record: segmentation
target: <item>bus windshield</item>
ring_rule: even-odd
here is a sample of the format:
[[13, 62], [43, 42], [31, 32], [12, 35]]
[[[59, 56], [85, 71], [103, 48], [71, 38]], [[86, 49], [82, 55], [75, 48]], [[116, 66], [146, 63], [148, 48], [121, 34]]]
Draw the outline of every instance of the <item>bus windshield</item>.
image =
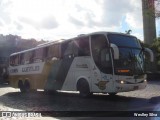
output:
[[108, 37], [109, 42], [114, 44], [118, 46], [120, 54], [119, 60], [114, 60], [115, 72], [115, 74], [124, 75], [134, 75], [143, 74], [144, 72], [144, 63], [143, 54], [141, 46], [136, 37], [129, 36], [117, 34], [109, 34]]

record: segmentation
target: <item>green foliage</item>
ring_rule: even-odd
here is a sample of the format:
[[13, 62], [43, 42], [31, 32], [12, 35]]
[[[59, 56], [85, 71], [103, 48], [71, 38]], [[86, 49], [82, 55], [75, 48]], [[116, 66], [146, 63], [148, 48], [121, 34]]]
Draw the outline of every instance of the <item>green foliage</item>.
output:
[[158, 65], [160, 65], [160, 37], [159, 37], [155, 39], [152, 45], [150, 45], [146, 44], [139, 40], [141, 45], [142, 45], [142, 47], [150, 48], [151, 49], [155, 52], [156, 52], [156, 56], [155, 56], [157, 60]]
[[156, 0], [155, 8], [155, 12], [156, 18], [160, 18], [160, 0]]
[[[156, 60], [154, 64], [156, 65], [154, 66], [153, 67], [157, 66], [156, 67], [159, 72], [160, 70], [160, 37], [159, 37], [155, 39], [152, 45], [149, 45], [139, 40], [140, 43], [142, 47], [146, 48], [150, 48], [154, 53], [154, 55], [156, 59]], [[147, 70], [149, 70], [153, 71], [153, 68], [151, 68], [151, 64], [152, 64], [149, 60], [149, 56], [146, 52], [145, 56], [146, 54], [146, 58], [145, 61], [146, 59], [145, 63], [146, 61], [146, 66]]]
[[138, 39], [142, 47], [145, 48], [145, 47], [150, 48], [150, 45], [149, 45], [145, 43], [139, 39]]
[[160, 71], [160, 37], [159, 37], [157, 38], [156, 38], [151, 46], [152, 49], [156, 52], [156, 56], [158, 68]]

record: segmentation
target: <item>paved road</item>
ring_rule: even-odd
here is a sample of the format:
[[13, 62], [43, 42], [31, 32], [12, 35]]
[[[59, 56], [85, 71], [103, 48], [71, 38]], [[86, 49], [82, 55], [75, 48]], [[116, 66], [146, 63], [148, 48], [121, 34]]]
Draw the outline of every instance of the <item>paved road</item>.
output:
[[[43, 91], [38, 91], [34, 93], [20, 93], [18, 89], [16, 89], [12, 88], [7, 85], [0, 85], [0, 111], [78, 111], [77, 113], [71, 113], [74, 115], [78, 113], [84, 113], [79, 111], [133, 111], [145, 111], [149, 110], [156, 111], [160, 110], [160, 81], [150, 81], [148, 84], [147, 88], [143, 90], [134, 91], [132, 92], [118, 93], [116, 97], [113, 98], [107, 95], [97, 94], [93, 95], [91, 98], [87, 98], [87, 99], [79, 97], [80, 96], [76, 93], [65, 93], [63, 92], [57, 93], [53, 95], [44, 93]], [[84, 114], [100, 115], [100, 112], [96, 113], [98, 112], [88, 113], [87, 112]], [[69, 118], [61, 118], [57, 117], [57, 119], [71, 119]], [[84, 118], [78, 118], [81, 119], [87, 119], [85, 115]], [[104, 118], [100, 117], [102, 118], [100, 119], [106, 119]], [[140, 119], [145, 119], [141, 117]], [[124, 118], [122, 119], [126, 119], [128, 118]], [[103, 115], [106, 114], [105, 112]], [[116, 116], [117, 114], [114, 113]], [[114, 119], [113, 116], [112, 119]], [[147, 118], [150, 119], [152, 118]]]

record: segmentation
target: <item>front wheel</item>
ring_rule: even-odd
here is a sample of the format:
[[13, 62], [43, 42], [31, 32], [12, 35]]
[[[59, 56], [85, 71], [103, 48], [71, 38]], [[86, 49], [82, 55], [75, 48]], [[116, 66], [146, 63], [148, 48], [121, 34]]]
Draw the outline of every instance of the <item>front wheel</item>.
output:
[[91, 95], [88, 82], [84, 79], [80, 79], [78, 83], [77, 84], [77, 89], [80, 93], [80, 96], [83, 97], [89, 97]]
[[50, 90], [44, 89], [44, 91], [45, 93], [50, 95], [55, 94], [58, 92], [55, 90]]
[[108, 92], [109, 96], [113, 97], [116, 96], [117, 93], [109, 93]]

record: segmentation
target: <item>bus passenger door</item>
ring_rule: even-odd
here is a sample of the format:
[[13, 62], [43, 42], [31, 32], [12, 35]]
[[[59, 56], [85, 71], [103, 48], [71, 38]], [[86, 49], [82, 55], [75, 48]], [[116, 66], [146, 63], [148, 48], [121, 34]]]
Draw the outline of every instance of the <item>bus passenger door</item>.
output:
[[[92, 91], [95, 92], [103, 92], [101, 93], [113, 92], [114, 83], [113, 72], [111, 59], [109, 50], [108, 49], [108, 53], [106, 49], [104, 53], [102, 53], [102, 54], [100, 58], [99, 57], [100, 61], [99, 63], [95, 63], [93, 67], [92, 68]], [[103, 55], [104, 54], [106, 55]]]

